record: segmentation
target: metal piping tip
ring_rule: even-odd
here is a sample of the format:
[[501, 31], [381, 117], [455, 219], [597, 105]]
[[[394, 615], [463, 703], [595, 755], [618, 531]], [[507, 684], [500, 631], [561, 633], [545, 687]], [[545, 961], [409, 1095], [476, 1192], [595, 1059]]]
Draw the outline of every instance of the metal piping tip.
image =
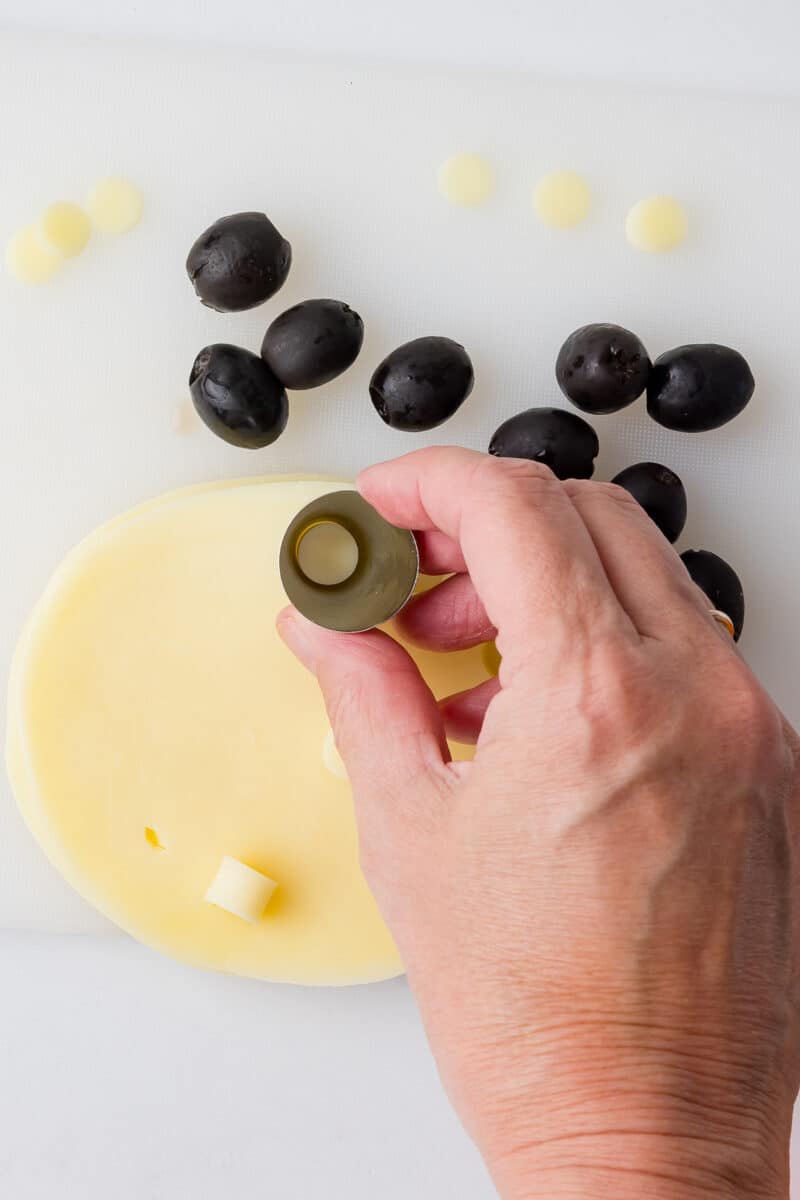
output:
[[[419, 576], [419, 553], [414, 533], [391, 525], [355, 491], [345, 490], [327, 494], [313, 501], [299, 512], [288, 526], [281, 545], [279, 560], [280, 575], [290, 603], [305, 617], [321, 627], [343, 632], [363, 632], [387, 622], [403, 607], [413, 593]], [[327, 523], [346, 529], [356, 543], [357, 559], [353, 572], [340, 582], [318, 583], [303, 571], [298, 556], [301, 542], [311, 529]]]

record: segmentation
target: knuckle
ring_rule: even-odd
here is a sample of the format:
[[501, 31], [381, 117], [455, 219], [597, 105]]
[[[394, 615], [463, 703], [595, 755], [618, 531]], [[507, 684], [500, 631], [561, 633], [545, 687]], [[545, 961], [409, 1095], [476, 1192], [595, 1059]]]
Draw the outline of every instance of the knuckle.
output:
[[638, 514], [643, 513], [641, 506], [631, 493], [621, 486], [612, 482], [602, 482], [594, 485], [601, 495], [624, 511]]
[[493, 455], [485, 455], [476, 466], [474, 482], [474, 494], [476, 501], [482, 491], [488, 490], [513, 497], [529, 499], [533, 496], [544, 498], [560, 493], [564, 487], [546, 464], [522, 458], [500, 458]]
[[619, 639], [612, 637], [596, 640], [592, 648], [590, 664], [583, 677], [578, 709], [587, 727], [593, 730], [601, 743], [611, 745], [616, 742], [621, 730], [626, 731], [626, 736], [632, 736], [649, 721], [652, 707], [652, 698], [639, 664], [627, 645]]
[[714, 723], [716, 736], [739, 761], [773, 757], [783, 743], [783, 728], [779, 713], [769, 698], [743, 663], [735, 659], [727, 667], [724, 678], [719, 681], [724, 688], [724, 700], [717, 703]]
[[543, 463], [529, 459], [508, 457], [498, 457], [494, 455], [488, 455], [482, 460], [481, 467], [495, 477], [525, 483], [534, 480], [557, 481], [551, 469]]
[[584, 479], [579, 480], [571, 479], [563, 481], [563, 486], [571, 500], [579, 501], [590, 497], [598, 485], [590, 480]]
[[571, 499], [576, 502], [590, 504], [604, 501], [614, 507], [627, 516], [634, 516], [636, 520], [644, 516], [644, 511], [631, 493], [619, 485], [614, 483], [586, 480], [570, 480], [564, 484]]

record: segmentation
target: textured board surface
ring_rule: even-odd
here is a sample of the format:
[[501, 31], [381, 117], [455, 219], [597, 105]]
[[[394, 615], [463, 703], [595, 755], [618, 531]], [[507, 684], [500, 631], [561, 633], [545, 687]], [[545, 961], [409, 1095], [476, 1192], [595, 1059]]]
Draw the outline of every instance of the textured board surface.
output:
[[[742, 417], [721, 432], [689, 438], [655, 427], [642, 407], [596, 421], [602, 447], [597, 476], [607, 479], [628, 463], [653, 457], [680, 471], [689, 491], [690, 518], [680, 545], [714, 548], [740, 569], [750, 606], [742, 649], [791, 717], [800, 718], [795, 622], [800, 569], [795, 461], [800, 444], [795, 368], [798, 311], [793, 275], [800, 239], [793, 203], [800, 181], [797, 134], [800, 106], [790, 101], [582, 86], [502, 76], [279, 62], [257, 54], [134, 47], [6, 37], [0, 46], [1, 153], [4, 170], [0, 227], [6, 235], [56, 198], [81, 199], [96, 177], [126, 173], [145, 191], [145, 220], [128, 237], [94, 239], [86, 253], [46, 287], [28, 290], [0, 277], [4, 415], [0, 454], [0, 671], [4, 676], [24, 617], [64, 552], [93, 527], [140, 500], [186, 483], [287, 471], [348, 476], [367, 463], [444, 439], [482, 449], [499, 421], [531, 403], [560, 403], [552, 371], [557, 349], [570, 329], [589, 320], [614, 320], [636, 329], [654, 355], [686, 340], [719, 340], [746, 353], [758, 380], [757, 397]], [[368, 328], [364, 350], [353, 371], [323, 390], [294, 397], [288, 431], [275, 446], [256, 454], [227, 447], [200, 428], [174, 429], [193, 356], [208, 341], [233, 341], [257, 349], [267, 321], [289, 304], [310, 296], [342, 297], [360, 311]], [[252, 313], [221, 317], [200, 307], [183, 272], [183, 259], [194, 237], [221, 213], [263, 207], [294, 245], [294, 267], [284, 290]], [[421, 438], [394, 433], [379, 422], [365, 390], [372, 367], [396, 343], [429, 332], [463, 340], [476, 364], [475, 394], [450, 424]], [[104, 924], [59, 881], [20, 823], [4, 776], [0, 781], [0, 926], [65, 931], [99, 930]], [[687, 246], [666, 258], [642, 256], [626, 246], [623, 230], [627, 207], [645, 195], [667, 191], [686, 202], [693, 230]], [[530, 190], [538, 175], [563, 165], [585, 172], [596, 196], [593, 216], [579, 231], [554, 234], [535, 224]], [[495, 162], [499, 189], [489, 204], [473, 213], [452, 209], [435, 192], [436, 165], [458, 148], [482, 151]]]

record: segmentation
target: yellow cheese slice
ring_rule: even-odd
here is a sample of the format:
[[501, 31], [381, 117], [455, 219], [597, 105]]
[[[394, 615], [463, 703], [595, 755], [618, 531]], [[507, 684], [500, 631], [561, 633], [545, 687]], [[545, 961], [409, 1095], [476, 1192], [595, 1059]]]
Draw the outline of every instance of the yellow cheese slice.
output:
[[[348, 984], [387, 978], [402, 971], [397, 951], [360, 872], [351, 790], [322, 760], [329, 722], [316, 683], [282, 644], [273, 627], [276, 614], [286, 602], [277, 570], [279, 543], [292, 516], [317, 496], [347, 484], [287, 478], [192, 487], [141, 506], [100, 528], [65, 558], [28, 621], [12, 664], [7, 745], [8, 769], [22, 814], [52, 862], [91, 903], [135, 937], [183, 961], [243, 975], [308, 984]], [[204, 898], [224, 859], [234, 859], [279, 885], [262, 915], [250, 923]], [[414, 653], [437, 696], [470, 686], [486, 677], [479, 649], [450, 655]], [[468, 747], [453, 747], [457, 758], [472, 755]]]

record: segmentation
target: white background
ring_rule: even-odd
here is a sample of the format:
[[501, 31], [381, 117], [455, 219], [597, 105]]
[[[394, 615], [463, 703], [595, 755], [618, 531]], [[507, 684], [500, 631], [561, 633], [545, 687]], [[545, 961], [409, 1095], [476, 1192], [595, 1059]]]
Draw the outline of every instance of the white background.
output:
[[306, 0], [302, 3], [242, 0], [61, 0], [1, 0], [0, 18], [17, 27], [159, 36], [218, 43], [260, 45], [273, 49], [398, 60], [522, 67], [560, 75], [639, 80], [797, 92], [800, 88], [797, 60], [798, 10], [792, 0], [672, 0], [668, 4], [644, 0], [391, 0]]
[[[299, 1200], [348, 1197], [482, 1200], [493, 1192], [442, 1096], [404, 983], [327, 993], [272, 987], [195, 973], [114, 935], [95, 938], [6, 933], [0, 936], [0, 1191], [11, 1200], [92, 1200], [112, 1194], [116, 1200], [198, 1200], [241, 1195]], [[797, 93], [800, 89], [796, 62], [797, 18], [791, 2], [650, 5], [569, 0], [553, 6], [503, 1], [490, 6], [432, 2], [324, 4], [162, 3], [66, 5], [62, 0], [30, 0], [16, 17], [8, 0], [0, 0], [0, 21], [45, 29], [253, 44], [293, 52], [446, 63], [464, 67], [525, 66], [551, 75]]]

